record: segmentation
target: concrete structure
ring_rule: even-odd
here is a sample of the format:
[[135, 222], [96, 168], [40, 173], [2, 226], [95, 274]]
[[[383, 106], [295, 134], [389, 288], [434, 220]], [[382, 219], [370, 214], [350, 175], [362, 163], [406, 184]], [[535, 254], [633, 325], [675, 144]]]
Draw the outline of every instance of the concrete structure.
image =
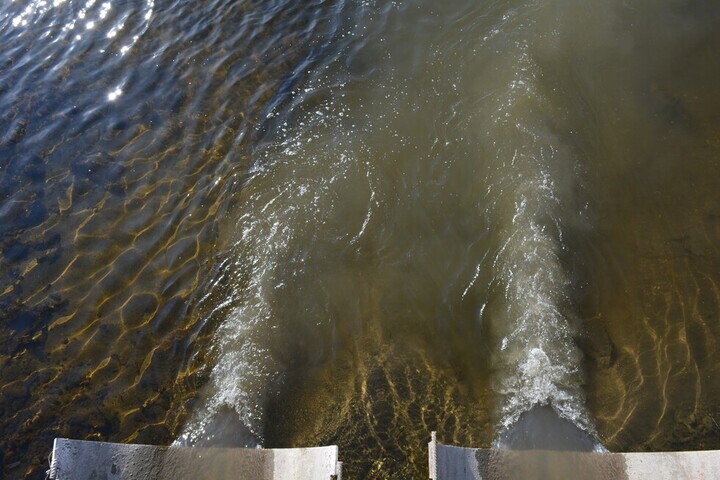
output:
[[122, 444], [61, 439], [55, 439], [49, 474], [49, 479], [64, 480], [92, 479], [103, 480], [139, 480], [148, 479], [167, 480], [188, 479], [297, 480], [338, 480], [342, 478], [342, 465], [338, 460], [338, 448], [333, 446], [310, 448], [283, 449], [208, 448], [166, 447]]
[[[56, 439], [54, 445], [48, 478], [56, 480], [145, 480], [209, 479], [276, 480], [342, 480], [342, 463], [338, 461], [338, 450], [336, 446], [288, 449], [202, 448], [148, 446]], [[649, 480], [720, 479], [720, 451], [633, 453], [606, 453], [532, 450], [504, 450], [458, 447], [438, 444], [434, 431], [429, 446], [429, 479], [434, 480], [451, 480], [546, 479], [579, 478], [586, 480]]]
[[499, 450], [457, 447], [438, 444], [433, 431], [429, 447], [430, 480], [544, 479], [579, 478], [586, 480], [608, 480], [612, 479], [649, 480], [720, 479], [720, 451], [666, 452], [644, 453], [604, 453], [527, 450]]

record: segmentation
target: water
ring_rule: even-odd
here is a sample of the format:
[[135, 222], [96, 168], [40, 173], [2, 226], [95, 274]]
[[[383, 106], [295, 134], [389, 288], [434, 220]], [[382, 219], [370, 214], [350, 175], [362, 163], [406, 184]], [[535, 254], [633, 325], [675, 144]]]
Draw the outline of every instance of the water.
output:
[[558, 425], [613, 451], [720, 448], [717, 398], [720, 204], [717, 196], [720, 94], [717, 88], [720, 8], [709, 2], [534, 1], [292, 2], [67, 2], [10, 2], [0, 7], [0, 101], [3, 128], [0, 143], [0, 319], [0, 463], [7, 478], [39, 476], [55, 436], [161, 444], [299, 446], [338, 443], [350, 478], [417, 478], [426, 475], [425, 443], [433, 429], [441, 442], [490, 447], [524, 424], [536, 407], [552, 408]]

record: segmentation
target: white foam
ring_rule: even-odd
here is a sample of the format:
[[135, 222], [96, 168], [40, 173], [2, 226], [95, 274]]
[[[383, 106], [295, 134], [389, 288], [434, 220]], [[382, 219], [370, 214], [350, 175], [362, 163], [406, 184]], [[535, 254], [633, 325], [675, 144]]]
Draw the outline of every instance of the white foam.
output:
[[[243, 201], [239, 219], [228, 226], [233, 243], [226, 255], [235, 259], [228, 269], [230, 273], [224, 280], [234, 285], [229, 299], [212, 299], [219, 304], [233, 306], [224, 310], [212, 342], [211, 357], [214, 361], [198, 409], [193, 413], [178, 442], [184, 444], [201, 445], [217, 440], [217, 417], [232, 411], [249, 434], [243, 441], [249, 446], [263, 444], [266, 409], [269, 399], [281, 389], [291, 353], [285, 349], [293, 344], [292, 335], [306, 335], [311, 343], [317, 330], [323, 328], [328, 319], [314, 317], [301, 310], [304, 299], [301, 289], [313, 265], [312, 256], [315, 249], [317, 231], [326, 229], [337, 215], [336, 198], [359, 184], [370, 183], [371, 174], [366, 164], [359, 160], [363, 150], [340, 126], [337, 111], [343, 109], [328, 103], [319, 105], [294, 125], [282, 124], [275, 140], [258, 150], [250, 171], [251, 177], [241, 193]], [[345, 236], [357, 241], [371, 220], [376, 201], [372, 192], [367, 212], [362, 212], [356, 228]]]
[[[573, 212], [580, 178], [575, 177], [573, 153], [553, 131], [558, 122], [548, 107], [552, 102], [544, 97], [541, 67], [535, 62], [531, 45], [519, 40], [511, 45], [503, 45], [503, 54], [490, 57], [478, 79], [482, 87], [483, 111], [478, 114], [477, 127], [489, 156], [479, 160], [485, 167], [485, 181], [491, 191], [485, 196], [484, 213], [490, 220], [498, 244], [490, 265], [481, 265], [492, 270], [493, 286], [502, 294], [491, 298], [487, 309], [483, 304], [483, 316], [489, 324], [494, 346], [494, 386], [499, 395], [498, 425], [501, 431], [516, 422], [521, 415], [539, 405], [551, 405], [559, 415], [592, 434], [594, 428], [586, 407], [583, 387], [582, 356], [575, 342], [578, 324], [570, 293], [573, 288], [567, 262], [563, 258], [567, 251], [565, 226], [580, 224], [581, 211]], [[504, 19], [497, 27], [525, 33], [530, 37], [535, 35], [535, 22], [518, 15]], [[498, 40], [489, 36], [484, 42], [490, 44]], [[483, 91], [493, 92], [491, 96], [483, 95]]]

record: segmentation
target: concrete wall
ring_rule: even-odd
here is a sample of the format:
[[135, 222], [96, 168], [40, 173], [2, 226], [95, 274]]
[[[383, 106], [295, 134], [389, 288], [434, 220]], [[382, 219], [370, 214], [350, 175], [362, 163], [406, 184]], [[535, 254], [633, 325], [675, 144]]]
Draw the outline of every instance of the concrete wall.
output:
[[545, 479], [578, 478], [584, 480], [651, 480], [720, 479], [720, 451], [629, 453], [603, 453], [530, 450], [522, 451], [465, 448], [437, 444], [434, 431], [429, 446], [429, 458], [430, 480]]
[[336, 446], [290, 449], [197, 448], [132, 445], [63, 439], [55, 439], [49, 478], [59, 480], [139, 480], [148, 479], [169, 480], [186, 479], [211, 480], [232, 479], [255, 480], [323, 480], [341, 479], [341, 465], [338, 461], [338, 450]]
[[[276, 480], [342, 480], [342, 464], [338, 460], [337, 446], [290, 449], [198, 448], [132, 445], [62, 439], [55, 439], [49, 478], [56, 480], [145, 480], [209, 479]], [[433, 431], [429, 449], [429, 479], [434, 480], [486, 480], [579, 478], [583, 480], [649, 480], [720, 479], [720, 451], [633, 453], [605, 453], [526, 450], [499, 450], [458, 447], [439, 444]]]

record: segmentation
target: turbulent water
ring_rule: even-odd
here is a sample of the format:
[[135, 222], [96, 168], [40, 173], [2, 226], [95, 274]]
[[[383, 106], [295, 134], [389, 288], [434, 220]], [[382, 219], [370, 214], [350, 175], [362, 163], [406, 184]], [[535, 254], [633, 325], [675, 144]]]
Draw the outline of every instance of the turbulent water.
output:
[[338, 443], [348, 478], [426, 478], [426, 442], [432, 429], [443, 442], [479, 446], [501, 444], [539, 406], [585, 434], [595, 449], [648, 450], [719, 448], [720, 241], [720, 58], [720, 7], [709, 1], [470, 0], [360, 1], [8, 1], [0, 7], [0, 249], [0, 467], [7, 478], [39, 477], [55, 436], [141, 443], [286, 447]]

